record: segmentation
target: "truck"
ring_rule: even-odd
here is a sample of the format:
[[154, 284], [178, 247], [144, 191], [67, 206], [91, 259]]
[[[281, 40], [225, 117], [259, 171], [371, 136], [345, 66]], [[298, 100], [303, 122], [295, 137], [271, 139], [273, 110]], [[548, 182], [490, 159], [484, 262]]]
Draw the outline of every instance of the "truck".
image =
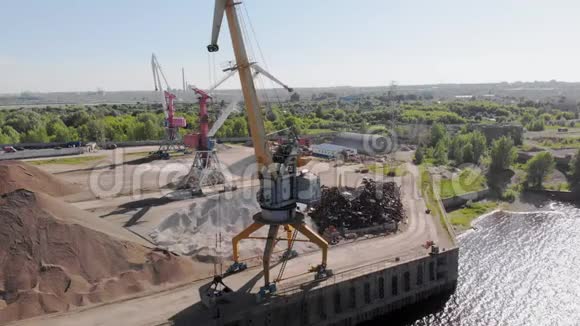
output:
[[7, 153], [14, 153], [18, 151], [12, 146], [4, 146], [3, 149], [4, 152]]

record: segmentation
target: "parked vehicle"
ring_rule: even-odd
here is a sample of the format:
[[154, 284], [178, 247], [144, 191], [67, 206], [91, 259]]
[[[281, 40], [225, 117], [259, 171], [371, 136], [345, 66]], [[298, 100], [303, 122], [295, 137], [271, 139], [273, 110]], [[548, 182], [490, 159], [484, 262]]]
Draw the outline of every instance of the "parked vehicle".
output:
[[81, 141], [73, 141], [66, 143], [66, 147], [69, 148], [73, 148], [80, 147], [82, 145]]
[[9, 153], [13, 153], [18, 151], [12, 146], [4, 146], [3, 148], [4, 152]]

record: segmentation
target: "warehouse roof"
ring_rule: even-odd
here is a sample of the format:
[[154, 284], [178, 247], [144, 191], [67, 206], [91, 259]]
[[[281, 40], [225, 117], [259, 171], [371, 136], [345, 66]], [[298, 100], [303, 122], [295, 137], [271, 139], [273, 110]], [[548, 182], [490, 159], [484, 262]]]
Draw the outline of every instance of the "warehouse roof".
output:
[[339, 151], [347, 149], [351, 149], [351, 148], [343, 146], [327, 143], [323, 143], [321, 144], [316, 144], [312, 145], [312, 147], [324, 150]]

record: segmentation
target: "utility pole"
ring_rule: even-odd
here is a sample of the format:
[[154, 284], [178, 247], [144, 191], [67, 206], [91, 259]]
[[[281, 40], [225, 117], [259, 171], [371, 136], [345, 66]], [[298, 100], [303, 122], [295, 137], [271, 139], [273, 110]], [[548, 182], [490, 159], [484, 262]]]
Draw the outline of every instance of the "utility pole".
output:
[[183, 92], [186, 92], [187, 89], [186, 86], [185, 76], [184, 69], [182, 66], [182, 84]]

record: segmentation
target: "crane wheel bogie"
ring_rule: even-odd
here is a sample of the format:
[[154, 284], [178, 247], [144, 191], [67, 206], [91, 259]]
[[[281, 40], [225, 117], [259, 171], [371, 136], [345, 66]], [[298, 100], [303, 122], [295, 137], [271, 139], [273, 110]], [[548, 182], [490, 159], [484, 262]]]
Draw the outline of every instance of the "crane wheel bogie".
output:
[[319, 265], [314, 268], [314, 269], [316, 272], [315, 276], [315, 280], [321, 280], [326, 279], [333, 276], [333, 272], [331, 269], [327, 269], [325, 265]]
[[294, 258], [298, 256], [298, 253], [294, 250], [286, 250], [281, 257], [281, 260], [289, 260]]
[[271, 283], [269, 284], [264, 286], [260, 288], [259, 292], [257, 294], [257, 301], [260, 302], [264, 301], [269, 295], [273, 295], [277, 292], [277, 288], [275, 283]]
[[226, 274], [234, 274], [242, 271], [246, 269], [247, 269], [247, 264], [243, 263], [235, 262], [227, 269]]

